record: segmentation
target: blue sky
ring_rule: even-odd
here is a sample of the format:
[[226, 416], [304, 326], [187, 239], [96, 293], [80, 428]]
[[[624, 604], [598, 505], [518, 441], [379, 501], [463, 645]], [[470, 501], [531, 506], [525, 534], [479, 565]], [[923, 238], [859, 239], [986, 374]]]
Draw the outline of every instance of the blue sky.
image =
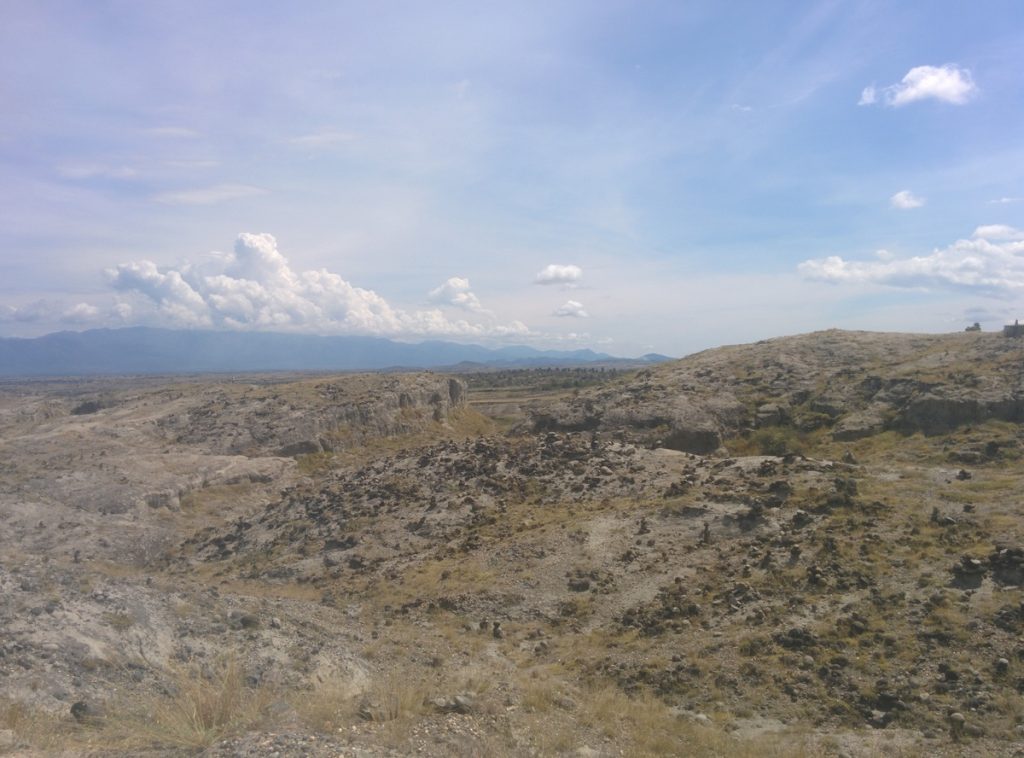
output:
[[622, 356], [655, 350], [676, 355], [711, 346], [830, 327], [911, 331], [953, 331], [977, 320], [989, 329], [1024, 313], [1024, 4], [1020, 2], [549, 2], [483, 3], [19, 2], [7, 0], [0, 37], [0, 336], [29, 336], [56, 330], [132, 324], [361, 334], [603, 349]]

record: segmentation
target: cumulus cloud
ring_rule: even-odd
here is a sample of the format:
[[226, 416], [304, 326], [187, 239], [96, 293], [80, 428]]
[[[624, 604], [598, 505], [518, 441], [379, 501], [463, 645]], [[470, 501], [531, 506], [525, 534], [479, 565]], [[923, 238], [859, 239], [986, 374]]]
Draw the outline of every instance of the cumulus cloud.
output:
[[490, 315], [489, 311], [483, 307], [479, 299], [471, 290], [470, 282], [467, 278], [451, 277], [441, 285], [428, 293], [428, 297], [431, 302], [454, 306], [475, 313]]
[[978, 238], [992, 240], [1000, 240], [1017, 241], [1024, 240], [1024, 232], [1008, 225], [1000, 224], [995, 224], [991, 225], [982, 225], [977, 227], [972, 236]]
[[1004, 225], [979, 226], [970, 239], [962, 239], [945, 248], [934, 250], [931, 254], [902, 259], [893, 258], [871, 261], [851, 261], [835, 256], [805, 261], [797, 268], [807, 279], [831, 283], [874, 284], [903, 288], [956, 290], [979, 293], [997, 297], [1014, 297], [1024, 292], [1024, 232]]
[[912, 68], [900, 82], [878, 90], [872, 85], [863, 89], [858, 105], [870, 105], [880, 101], [891, 107], [900, 107], [919, 100], [932, 99], [956, 105], [963, 105], [977, 93], [978, 89], [973, 80], [970, 71], [953, 64], [946, 64], [942, 66], [923, 65]]
[[564, 317], [587, 318], [589, 314], [586, 311], [582, 303], [574, 300], [569, 300], [553, 312], [553, 316]]
[[990, 204], [995, 204], [1004, 205], [1019, 202], [1022, 198], [1014, 197], [1002, 197], [989, 201]]
[[211, 205], [242, 198], [266, 194], [266, 190], [255, 186], [240, 184], [220, 184], [214, 186], [178, 191], [160, 193], [153, 198], [158, 202], [170, 205]]
[[71, 324], [86, 324], [95, 322], [99, 319], [101, 312], [99, 308], [88, 303], [80, 302], [65, 311], [61, 314], [61, 321]]
[[81, 325], [98, 324], [102, 322], [122, 320], [125, 304], [118, 303], [111, 309], [104, 310], [90, 303], [80, 302], [70, 306], [60, 301], [41, 299], [19, 306], [0, 305], [0, 322], [11, 322], [31, 324], [52, 324], [59, 323], [73, 325]]
[[893, 208], [902, 209], [914, 209], [924, 206], [926, 202], [924, 198], [916, 196], [909, 190], [903, 190], [894, 194], [890, 199], [890, 204]]
[[45, 300], [38, 300], [19, 306], [3, 305], [0, 309], [0, 322], [10, 322], [29, 323], [46, 320], [55, 316], [55, 305]]
[[[278, 249], [273, 235], [243, 233], [238, 237], [232, 253], [221, 254], [200, 265], [187, 264], [167, 269], [145, 260], [120, 264], [106, 273], [114, 289], [131, 294], [155, 311], [160, 319], [177, 326], [393, 336], [527, 336], [531, 332], [520, 320], [505, 324], [473, 323], [465, 319], [449, 320], [438, 308], [412, 312], [393, 307], [376, 292], [354, 286], [337, 274], [323, 269], [296, 273]], [[462, 307], [472, 311], [474, 302], [479, 306], [465, 279], [454, 277], [436, 290], [438, 298], [447, 295], [449, 303], [462, 297]]]
[[583, 275], [582, 269], [575, 265], [550, 264], [536, 274], [534, 281], [536, 284], [547, 285], [574, 285], [579, 282]]

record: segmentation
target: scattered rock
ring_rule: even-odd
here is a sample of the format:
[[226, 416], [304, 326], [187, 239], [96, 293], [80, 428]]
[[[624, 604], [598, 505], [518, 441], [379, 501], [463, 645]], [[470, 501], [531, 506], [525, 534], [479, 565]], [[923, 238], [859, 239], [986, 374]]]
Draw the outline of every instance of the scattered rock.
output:
[[441, 697], [434, 700], [433, 705], [439, 712], [450, 713], [468, 714], [474, 711], [476, 703], [475, 696], [471, 693], [460, 693], [448, 698]]
[[79, 723], [87, 724], [96, 722], [102, 718], [102, 711], [95, 705], [86, 701], [79, 700], [73, 703], [70, 707], [69, 711], [71, 716]]

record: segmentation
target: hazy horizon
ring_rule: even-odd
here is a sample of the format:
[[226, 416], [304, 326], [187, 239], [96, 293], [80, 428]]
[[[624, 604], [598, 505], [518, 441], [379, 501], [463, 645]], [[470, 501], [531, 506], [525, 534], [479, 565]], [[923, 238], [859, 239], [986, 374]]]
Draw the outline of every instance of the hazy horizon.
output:
[[697, 3], [413, 4], [306, 3], [297, 9], [236, 3], [16, 2], [6, 4], [0, 56], [0, 208], [0, 337], [36, 336], [64, 329], [135, 326], [354, 335], [599, 351], [626, 357], [652, 352], [680, 356], [708, 347], [831, 328], [918, 332], [956, 331], [977, 320], [989, 331], [1024, 315], [1024, 6], [1013, 1], [895, 6], [877, 2]]

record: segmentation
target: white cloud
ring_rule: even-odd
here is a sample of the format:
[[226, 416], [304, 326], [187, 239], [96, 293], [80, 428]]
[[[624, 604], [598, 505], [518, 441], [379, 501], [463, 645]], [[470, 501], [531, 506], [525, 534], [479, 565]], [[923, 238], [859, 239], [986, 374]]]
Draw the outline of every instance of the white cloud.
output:
[[972, 237], [992, 240], [1002, 240], [1015, 241], [1024, 240], [1024, 232], [1008, 225], [1000, 224], [995, 224], [991, 225], [982, 225], [977, 227], [973, 233]]
[[77, 324], [84, 324], [94, 322], [98, 320], [101, 314], [100, 309], [93, 305], [84, 302], [80, 302], [62, 313], [60, 320], [66, 323]]
[[945, 248], [934, 250], [931, 254], [909, 258], [872, 261], [849, 261], [837, 256], [805, 261], [797, 267], [806, 279], [831, 283], [874, 284], [901, 288], [938, 289], [978, 292], [997, 297], [1010, 297], [1024, 293], [1024, 233], [1006, 225], [980, 226], [969, 241], [962, 239]]
[[172, 192], [160, 193], [153, 198], [158, 202], [171, 205], [211, 205], [242, 198], [266, 194], [267, 190], [255, 186], [240, 184], [221, 184], [208, 187]]
[[204, 299], [178, 271], [161, 271], [152, 261], [143, 261], [120, 264], [108, 272], [112, 285], [119, 291], [140, 293], [156, 304], [164, 315], [174, 322], [189, 326], [210, 326], [213, 322]]
[[[131, 294], [156, 313], [159, 320], [178, 326], [393, 336], [453, 336], [482, 337], [531, 336], [530, 330], [519, 320], [505, 324], [473, 323], [464, 319], [450, 320], [438, 309], [407, 311], [392, 306], [376, 292], [353, 286], [337, 274], [324, 270], [297, 272], [291, 268], [272, 235], [242, 233], [238, 238], [232, 253], [218, 255], [201, 265], [185, 264], [175, 269], [162, 268], [147, 260], [120, 264], [107, 272], [114, 289]], [[462, 297], [462, 307], [472, 311], [474, 300], [467, 280], [454, 277], [436, 290], [438, 298], [447, 295], [450, 303]], [[490, 315], [481, 308], [479, 315]]]
[[46, 320], [54, 315], [55, 305], [45, 300], [38, 300], [19, 306], [10, 306], [6, 305], [0, 308], [0, 322], [8, 322], [31, 323]]
[[431, 302], [454, 306], [475, 313], [491, 315], [482, 305], [478, 298], [471, 290], [470, 282], [467, 278], [451, 277], [441, 285], [428, 293], [428, 297]]
[[111, 313], [112, 317], [116, 320], [127, 323], [131, 318], [133, 316], [134, 310], [128, 303], [118, 302], [113, 307]]
[[1012, 197], [1003, 197], [989, 201], [990, 204], [997, 204], [1004, 205], [1019, 202], [1022, 198]]
[[317, 132], [293, 138], [289, 140], [289, 144], [299, 147], [314, 149], [323, 149], [333, 147], [353, 141], [355, 139], [355, 135], [351, 133], [337, 130], [322, 130]]
[[925, 199], [914, 195], [910, 190], [903, 190], [893, 195], [890, 199], [890, 205], [895, 208], [900, 209], [912, 209], [921, 207], [925, 205]]
[[536, 274], [534, 281], [536, 284], [547, 285], [575, 285], [583, 277], [583, 272], [581, 268], [575, 265], [550, 264]]
[[582, 303], [574, 300], [569, 300], [553, 312], [553, 316], [564, 317], [586, 318], [590, 315], [586, 311]]
[[57, 323], [81, 325], [98, 323], [110, 317], [116, 317], [118, 313], [117, 307], [107, 313], [91, 303], [80, 302], [70, 307], [59, 301], [41, 299], [16, 307], [0, 304], [0, 322], [11, 322], [27, 324], [53, 324]]
[[874, 86], [866, 87], [862, 92], [858, 105], [869, 105], [878, 102], [880, 93], [882, 102], [891, 107], [899, 107], [919, 100], [932, 99], [956, 105], [963, 105], [979, 91], [969, 71], [954, 64], [946, 64], [938, 67], [928, 65], [913, 67], [899, 83], [883, 88], [879, 93]]

